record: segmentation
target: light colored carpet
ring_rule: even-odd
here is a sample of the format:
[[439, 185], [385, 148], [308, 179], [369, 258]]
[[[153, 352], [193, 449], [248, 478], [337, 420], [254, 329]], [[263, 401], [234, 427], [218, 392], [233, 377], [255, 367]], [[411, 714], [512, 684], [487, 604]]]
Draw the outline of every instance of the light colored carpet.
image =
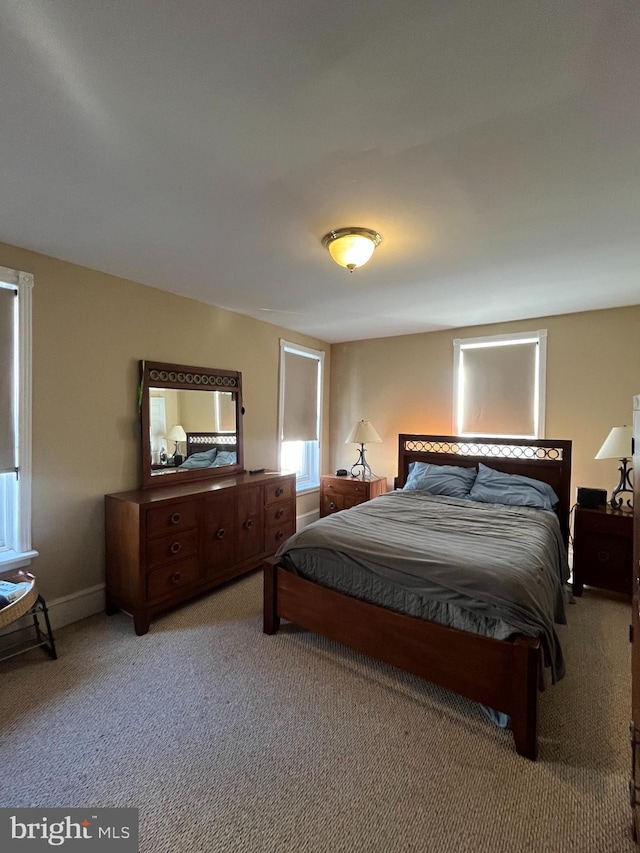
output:
[[39, 649], [0, 664], [0, 806], [132, 806], [140, 809], [141, 849], [145, 853], [232, 851], [324, 853], [328, 851], [451, 851], [617, 853], [633, 851], [627, 789], [629, 771], [630, 665], [627, 603], [588, 591], [569, 608], [570, 624], [560, 632], [567, 657], [568, 677], [540, 696], [540, 759], [534, 764], [516, 755], [510, 733], [496, 729], [474, 704], [287, 624], [272, 638], [261, 633], [261, 573], [256, 573], [155, 621], [148, 636], [136, 637], [127, 615], [97, 616], [57, 632], [60, 660], [52, 663]]

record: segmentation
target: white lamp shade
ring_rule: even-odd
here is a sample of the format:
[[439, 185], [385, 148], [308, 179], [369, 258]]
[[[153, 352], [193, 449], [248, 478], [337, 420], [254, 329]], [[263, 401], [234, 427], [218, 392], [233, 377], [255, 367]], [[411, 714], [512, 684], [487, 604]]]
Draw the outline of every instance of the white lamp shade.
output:
[[629, 458], [632, 456], [632, 446], [633, 430], [631, 426], [613, 427], [594, 459], [607, 459], [614, 458], [618, 459]]
[[369, 420], [358, 420], [355, 424], [344, 443], [366, 444], [371, 443], [380, 443], [383, 441]]
[[186, 441], [187, 437], [184, 428], [178, 424], [173, 426], [167, 434], [166, 437], [169, 441], [182, 442]]

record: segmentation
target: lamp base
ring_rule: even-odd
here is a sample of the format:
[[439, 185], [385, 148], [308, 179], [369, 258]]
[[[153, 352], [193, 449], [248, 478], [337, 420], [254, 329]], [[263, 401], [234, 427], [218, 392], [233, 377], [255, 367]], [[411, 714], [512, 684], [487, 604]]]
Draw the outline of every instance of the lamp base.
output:
[[625, 500], [618, 495], [629, 493], [633, 494], [634, 489], [630, 479], [630, 474], [633, 469], [628, 469], [628, 461], [626, 457], [620, 460], [622, 464], [618, 469], [620, 473], [620, 480], [617, 486], [613, 491], [611, 497], [610, 504], [612, 508], [624, 511], [633, 511], [633, 502], [629, 499]]
[[[360, 447], [358, 459], [350, 469], [350, 473], [351, 477], [367, 480], [372, 478], [373, 474], [372, 469], [366, 461], [365, 455], [364, 444], [361, 444]], [[360, 472], [356, 469], [361, 469], [361, 472]]]

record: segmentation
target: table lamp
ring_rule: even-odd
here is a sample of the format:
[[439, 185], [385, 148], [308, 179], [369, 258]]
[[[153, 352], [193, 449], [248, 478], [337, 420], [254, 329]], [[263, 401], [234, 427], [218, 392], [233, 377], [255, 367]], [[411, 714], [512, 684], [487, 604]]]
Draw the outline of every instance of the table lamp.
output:
[[168, 441], [174, 441], [175, 445], [174, 452], [171, 458], [173, 463], [176, 467], [183, 463], [183, 457], [179, 452], [179, 442], [186, 442], [187, 437], [184, 428], [179, 424], [173, 426], [167, 434], [166, 437]]
[[626, 492], [633, 493], [633, 486], [629, 477], [632, 469], [628, 469], [628, 460], [633, 454], [632, 444], [633, 440], [633, 431], [631, 426], [613, 427], [594, 459], [609, 459], [616, 458], [620, 460], [621, 464], [619, 468], [620, 478], [619, 483], [612, 493], [610, 503], [611, 507], [615, 509], [634, 509], [631, 500], [626, 499], [626, 506], [623, 507], [623, 498], [618, 495]]
[[[355, 424], [344, 443], [354, 443], [360, 445], [359, 454], [357, 461], [352, 467], [350, 473], [352, 477], [360, 476], [364, 479], [370, 479], [372, 475], [372, 471], [365, 457], [365, 444], [372, 443], [380, 443], [383, 441], [369, 420], [359, 420]], [[362, 469], [361, 473], [357, 472], [358, 467]]]

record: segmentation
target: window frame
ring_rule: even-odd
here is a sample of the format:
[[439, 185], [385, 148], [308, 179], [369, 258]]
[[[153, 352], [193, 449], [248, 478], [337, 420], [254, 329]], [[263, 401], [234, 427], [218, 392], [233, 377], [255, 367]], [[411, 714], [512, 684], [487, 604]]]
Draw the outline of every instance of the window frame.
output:
[[31, 541], [32, 503], [32, 292], [35, 278], [29, 273], [0, 266], [0, 286], [6, 286], [17, 291], [15, 371], [14, 375], [16, 426], [16, 451], [17, 469], [15, 474], [10, 473], [0, 475], [3, 482], [0, 487], [0, 513], [5, 528], [2, 535], [4, 541], [0, 549], [0, 572], [30, 566], [32, 559], [39, 554], [33, 549]]
[[[493, 438], [540, 439], [545, 437], [546, 403], [546, 379], [547, 329], [540, 329], [535, 331], [476, 337], [453, 340], [454, 351], [452, 428], [453, 434], [466, 437]], [[485, 433], [462, 431], [462, 415], [463, 397], [460, 386], [462, 376], [461, 369], [461, 357], [464, 350], [476, 347], [499, 347], [536, 342], [536, 376], [534, 392], [534, 412], [535, 426], [534, 433], [525, 435], [496, 432]]]
[[[284, 353], [287, 352], [315, 359], [317, 363], [318, 373], [317, 396], [317, 441], [310, 441], [304, 442], [303, 473], [300, 477], [296, 476], [296, 493], [299, 495], [318, 491], [320, 487], [322, 453], [321, 449], [323, 388], [324, 376], [324, 351], [291, 342], [280, 338], [279, 363], [279, 396], [278, 419], [278, 468], [282, 470], [282, 441], [286, 382]], [[316, 445], [315, 451], [312, 445]]]

